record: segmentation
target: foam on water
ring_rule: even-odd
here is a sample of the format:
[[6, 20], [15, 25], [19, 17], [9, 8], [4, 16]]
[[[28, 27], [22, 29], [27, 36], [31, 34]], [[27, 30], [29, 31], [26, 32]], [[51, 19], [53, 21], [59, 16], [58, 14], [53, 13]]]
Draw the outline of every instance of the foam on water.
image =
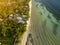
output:
[[[47, 27], [49, 31], [50, 29], [52, 33], [53, 31], [53, 33], [56, 37], [57, 41], [60, 41], [60, 20], [59, 22], [60, 18], [59, 20], [60, 16], [59, 18], [60, 15], [56, 14], [55, 13], [54, 11], [49, 8], [49, 10], [47, 6], [46, 8], [46, 5], [45, 5], [39, 0], [37, 0], [36, 3], [36, 7], [38, 11], [38, 12], [40, 15], [41, 16], [42, 14], [43, 22], [47, 22], [45, 24], [46, 26], [44, 27]], [[60, 44], [60, 43], [58, 43], [56, 44]], [[57, 13], [57, 12], [56, 11], [56, 13]], [[48, 28], [48, 27], [49, 27], [50, 28]], [[53, 36], [52, 35], [52, 37], [53, 37]]]

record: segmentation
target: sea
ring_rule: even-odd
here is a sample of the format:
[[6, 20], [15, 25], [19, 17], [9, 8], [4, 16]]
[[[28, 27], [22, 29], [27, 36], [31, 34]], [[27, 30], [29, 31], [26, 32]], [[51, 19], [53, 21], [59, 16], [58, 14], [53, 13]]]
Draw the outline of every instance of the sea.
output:
[[[55, 39], [51, 38], [51, 39], [56, 41], [54, 42], [55, 44], [56, 45], [60, 45], [60, 0], [35, 0], [36, 5], [36, 9], [37, 9], [39, 14], [40, 14], [41, 17], [42, 15], [43, 20], [42, 20], [44, 24], [44, 28], [45, 27], [52, 32], [52, 37], [55, 36]], [[46, 29], [45, 28], [45, 30], [46, 30]]]

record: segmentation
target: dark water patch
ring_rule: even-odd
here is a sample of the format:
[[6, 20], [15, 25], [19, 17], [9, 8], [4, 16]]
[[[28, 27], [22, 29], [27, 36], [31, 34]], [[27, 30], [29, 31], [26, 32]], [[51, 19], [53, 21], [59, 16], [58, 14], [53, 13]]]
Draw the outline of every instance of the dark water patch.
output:
[[36, 7], [40, 6], [39, 5], [38, 1], [37, 3], [36, 1]]
[[43, 23], [43, 26], [46, 26], [47, 21], [46, 19]]
[[[30, 32], [27, 38], [27, 41], [25, 45], [30, 45], [31, 44], [34, 45], [33, 39], [31, 34]], [[29, 43], [30, 40], [30, 44]]]
[[53, 32], [56, 36], [57, 33], [58, 24], [57, 26], [57, 24], [54, 24]]
[[52, 9], [49, 9], [47, 6], [46, 8], [49, 12], [53, 14], [53, 18], [54, 17], [58, 20], [60, 20], [60, 14], [55, 13], [57, 12], [52, 11]]
[[51, 19], [51, 18], [48, 14], [48, 18]]
[[39, 12], [40, 15], [42, 15], [42, 12]]
[[53, 24], [53, 34], [56, 35], [57, 33], [58, 24], [57, 24], [52, 21], [51, 21]]
[[[60, 20], [60, 8], [59, 7], [60, 7], [59, 2], [58, 1], [60, 1], [60, 0], [59, 0], [56, 2], [56, 0], [54, 1], [54, 0], [50, 1], [49, 0], [46, 0], [46, 1], [45, 0], [35, 0], [36, 2], [38, 2], [38, 3], [42, 3], [41, 6], [45, 6], [50, 13], [52, 13], [55, 18], [58, 20]], [[56, 5], [54, 5], [55, 3]], [[52, 2], [53, 1], [53, 3]], [[58, 2], [58, 3], [57, 2]], [[58, 5], [57, 4], [58, 4]], [[57, 7], [58, 6], [58, 7]]]

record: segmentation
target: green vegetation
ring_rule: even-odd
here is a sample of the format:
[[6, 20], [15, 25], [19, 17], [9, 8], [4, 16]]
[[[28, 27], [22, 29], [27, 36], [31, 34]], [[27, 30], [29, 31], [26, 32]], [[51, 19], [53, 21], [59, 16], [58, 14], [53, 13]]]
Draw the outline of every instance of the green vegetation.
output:
[[0, 36], [0, 41], [2, 45], [13, 45], [14, 39], [10, 38], [5, 37], [7, 38], [1, 37]]
[[26, 29], [26, 25], [24, 24], [18, 23], [18, 22], [14, 20], [7, 19], [3, 21], [3, 24], [0, 24], [0, 36], [3, 37], [9, 37], [14, 38], [18, 35], [23, 33]]
[[[17, 37], [22, 35], [26, 30], [26, 24], [21, 24], [16, 21], [11, 20], [7, 19], [5, 20], [4, 20], [3, 24], [0, 24], [0, 39], [1, 37], [0, 41], [1, 43], [7, 45], [8, 43], [9, 45], [13, 44], [14, 39]], [[12, 44], [9, 44], [10, 42]]]
[[[11, 4], [12, 5], [8, 5], [4, 6], [5, 5], [1, 6], [0, 4], [0, 18], [5, 18], [9, 15], [11, 14], [15, 14], [16, 12], [14, 11], [18, 9], [20, 14], [24, 14], [28, 15], [29, 18], [28, 12], [29, 14], [28, 10], [29, 11], [29, 5], [28, 4], [30, 0], [14, 0], [16, 2]], [[12, 0], [10, 1], [13, 2]], [[27, 6], [28, 6], [28, 7], [24, 7]], [[6, 1], [5, 0], [5, 2], [6, 2]]]
[[[28, 19], [29, 18], [29, 5], [28, 4], [30, 0], [15, 0], [16, 2], [10, 6], [6, 6], [5, 8], [4, 6], [0, 7], [0, 19], [2, 19], [2, 21], [0, 21], [0, 42], [2, 45], [13, 45], [15, 41], [15, 39], [19, 37], [26, 31], [26, 24], [18, 23], [18, 21], [16, 19], [13, 19], [13, 20], [9, 19], [10, 14], [16, 15], [15, 14], [19, 14], [19, 16], [26, 15], [27, 17], [25, 18], [27, 22]], [[18, 12], [15, 11], [18, 10]], [[3, 7], [3, 8], [2, 7]], [[18, 40], [18, 39], [17, 40]]]

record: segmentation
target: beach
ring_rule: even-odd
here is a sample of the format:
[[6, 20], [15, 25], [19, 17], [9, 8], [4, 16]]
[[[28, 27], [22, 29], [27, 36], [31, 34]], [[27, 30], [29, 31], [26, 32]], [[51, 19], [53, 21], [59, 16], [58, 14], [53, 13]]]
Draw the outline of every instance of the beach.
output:
[[31, 9], [32, 3], [31, 2], [33, 1], [30, 1], [29, 4], [30, 11], [29, 12], [29, 20], [27, 22], [26, 32], [24, 32], [24, 33], [20, 39], [21, 41], [22, 42], [17, 44], [19, 45], [25, 45], [26, 43], [29, 32], [30, 21], [31, 17], [30, 19], [31, 15]]
[[[26, 42], [29, 44], [27, 45], [59, 45], [59, 44], [56, 39], [56, 37], [53, 33], [52, 26], [49, 25], [52, 25], [50, 21], [51, 20], [47, 20], [47, 22], [43, 22], [44, 18], [39, 12], [38, 9], [40, 8], [36, 7], [37, 2], [34, 0], [32, 0], [32, 6], [33, 4], [31, 11], [32, 9], [31, 13], [31, 17], [30, 24], [31, 24], [29, 30], [30, 33], [32, 37], [32, 42], [31, 43], [33, 44], [30, 44], [30, 40]], [[46, 25], [45, 26], [45, 24], [46, 24]]]
[[[48, 18], [46, 19], [44, 18], [44, 16], [47, 16], [45, 15], [43, 16], [41, 15], [41, 13], [39, 12], [40, 7], [38, 9], [37, 4], [39, 4], [39, 3], [37, 3], [35, 0], [33, 0], [29, 3], [29, 6], [30, 6], [30, 12], [29, 12], [30, 17], [27, 25], [27, 31], [23, 35], [21, 40], [22, 42], [21, 42], [21, 45], [25, 45], [26, 44], [26, 45], [60, 45], [60, 43], [59, 43], [60, 41], [57, 39], [57, 36], [53, 34], [53, 25], [51, 22]], [[28, 36], [30, 34], [31, 38], [30, 37], [28, 38]], [[43, 21], [46, 20], [46, 21]], [[33, 10], [31, 11], [31, 10]], [[59, 41], [59, 42], [58, 42]]]

